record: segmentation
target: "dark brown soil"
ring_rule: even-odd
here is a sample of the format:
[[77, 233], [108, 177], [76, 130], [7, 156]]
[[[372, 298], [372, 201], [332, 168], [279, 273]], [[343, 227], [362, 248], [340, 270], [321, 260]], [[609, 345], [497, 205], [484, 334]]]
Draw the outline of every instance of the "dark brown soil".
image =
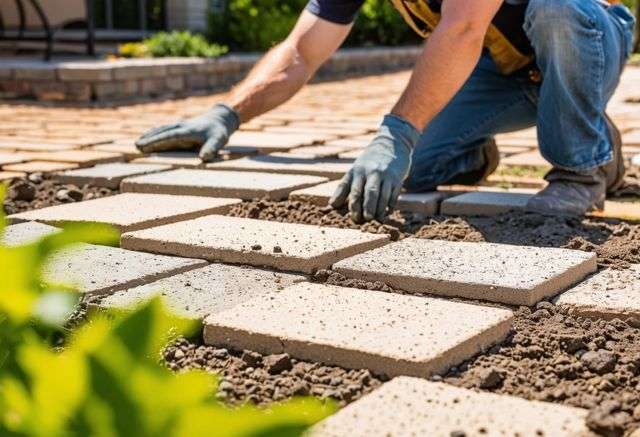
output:
[[25, 178], [20, 178], [14, 179], [10, 182], [9, 187], [4, 203], [4, 210], [6, 214], [13, 214], [60, 204], [75, 202], [114, 195], [119, 191], [87, 185], [80, 187], [68, 184], [62, 184], [51, 179], [46, 175], [35, 173]]
[[166, 348], [163, 355], [167, 365], [171, 370], [192, 369], [201, 369], [219, 374], [221, 378], [218, 388], [217, 397], [232, 406], [247, 402], [259, 405], [266, 405], [275, 401], [280, 401], [296, 396], [312, 395], [321, 398], [331, 398], [342, 406], [354, 401], [380, 386], [385, 379], [374, 376], [367, 369], [351, 370], [293, 359], [286, 354], [265, 356], [251, 351], [237, 352], [195, 343], [184, 338]]
[[640, 320], [630, 320], [594, 321], [570, 315], [548, 302], [542, 302], [535, 309], [521, 308], [517, 311], [512, 335], [502, 344], [493, 348], [487, 353], [451, 369], [444, 377], [445, 382], [460, 386], [519, 396], [528, 399], [556, 402], [589, 409], [588, 426], [602, 435], [617, 436], [640, 426]]

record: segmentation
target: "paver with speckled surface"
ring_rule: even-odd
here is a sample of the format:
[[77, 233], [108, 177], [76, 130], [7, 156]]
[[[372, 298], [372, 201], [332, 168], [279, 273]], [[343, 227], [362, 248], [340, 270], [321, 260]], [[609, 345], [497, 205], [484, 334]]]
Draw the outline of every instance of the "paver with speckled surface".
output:
[[207, 344], [253, 350], [263, 353], [288, 353], [293, 357], [351, 368], [368, 368], [374, 372], [393, 376], [397, 375], [428, 376], [442, 371], [505, 338], [510, 328], [514, 314], [508, 310], [436, 299], [317, 284], [301, 283], [290, 287], [281, 292], [250, 300], [231, 309], [208, 317], [205, 321], [204, 339]]
[[509, 192], [470, 192], [464, 194], [452, 197], [442, 202], [441, 207], [441, 213], [448, 215], [487, 216], [495, 215], [515, 210], [522, 210], [534, 194], [530, 194]]
[[286, 198], [291, 191], [297, 190], [326, 182], [327, 178], [303, 175], [277, 175], [265, 173], [253, 173], [229, 171], [199, 170], [193, 169], [180, 169], [167, 172], [128, 178], [122, 182], [122, 192], [133, 192], [184, 195], [193, 195], [247, 199], [252, 199], [266, 197], [277, 200]]
[[556, 304], [572, 308], [575, 313], [586, 316], [606, 319], [619, 318], [623, 320], [630, 317], [634, 317], [640, 320], [640, 265], [636, 264], [625, 270], [606, 269], [592, 276], [561, 295], [557, 299]]
[[71, 170], [54, 175], [55, 179], [66, 184], [74, 184], [79, 186], [90, 184], [94, 186], [105, 187], [112, 189], [117, 189], [124, 178], [163, 171], [173, 168], [168, 165], [140, 164], [126, 163], [110, 163], [95, 166], [91, 168]]
[[166, 256], [135, 252], [114, 247], [81, 244], [63, 250], [55, 254], [46, 264], [44, 270], [44, 276], [49, 282], [75, 286], [81, 293], [96, 294], [104, 294], [146, 283], [206, 265], [206, 261], [201, 260]]
[[229, 309], [236, 305], [269, 292], [277, 292], [288, 286], [306, 280], [305, 276], [259, 269], [251, 267], [220, 264], [215, 263], [205, 267], [167, 278], [145, 285], [117, 292], [101, 301], [100, 306], [109, 307], [125, 308], [134, 306], [156, 295], [162, 296], [169, 308], [177, 314], [194, 319], [202, 319], [208, 315]]
[[43, 237], [61, 231], [58, 228], [44, 224], [33, 222], [26, 222], [8, 226], [4, 229], [4, 233], [0, 235], [0, 244], [11, 246], [17, 246], [31, 243]]
[[347, 276], [372, 281], [380, 281], [399, 289], [419, 293], [464, 297], [516, 305], [533, 305], [544, 298], [554, 295], [597, 270], [596, 254], [574, 250], [518, 246], [475, 242], [454, 242], [408, 238], [401, 241], [340, 261], [334, 265], [334, 270]]
[[[438, 213], [440, 201], [444, 198], [444, 194], [440, 192], [429, 192], [425, 193], [402, 193], [399, 197], [395, 209], [403, 211], [408, 211], [421, 213], [427, 215], [434, 215]], [[319, 206], [326, 206], [329, 200], [336, 190], [341, 181], [336, 180], [322, 184], [292, 192], [289, 196], [290, 200], [297, 200], [309, 202]]]
[[352, 162], [336, 159], [307, 159], [294, 154], [276, 153], [277, 154], [252, 156], [235, 160], [207, 164], [207, 168], [218, 170], [230, 170], [252, 172], [260, 172], [282, 174], [292, 174], [309, 175], [325, 177], [331, 179], [340, 179], [352, 166]]
[[26, 221], [36, 221], [54, 225], [67, 222], [102, 223], [112, 225], [123, 231], [131, 231], [201, 216], [208, 214], [224, 212], [234, 205], [240, 203], [240, 199], [226, 199], [189, 196], [178, 196], [155, 194], [125, 193], [114, 196], [80, 202], [59, 205], [12, 215], [7, 218], [14, 223]]
[[313, 427], [307, 435], [311, 437], [393, 437], [416, 436], [443, 437], [461, 436], [578, 437], [594, 436], [586, 426], [587, 410], [537, 401], [530, 401], [516, 397], [486, 393], [480, 393], [469, 390], [409, 377], [398, 377]]
[[210, 215], [196, 219], [124, 234], [121, 240], [122, 247], [130, 249], [181, 256], [200, 258], [228, 263], [270, 267], [281, 270], [309, 273], [326, 268], [338, 260], [384, 245], [390, 238], [386, 235], [376, 235], [349, 229], [328, 228], [308, 225], [275, 222], [215, 215]]

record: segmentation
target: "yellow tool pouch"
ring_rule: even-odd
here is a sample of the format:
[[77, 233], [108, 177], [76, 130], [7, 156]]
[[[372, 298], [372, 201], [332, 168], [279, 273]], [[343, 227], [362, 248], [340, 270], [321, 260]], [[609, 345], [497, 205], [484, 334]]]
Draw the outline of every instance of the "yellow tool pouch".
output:
[[[509, 75], [531, 64], [534, 60], [534, 53], [522, 28], [525, 7], [503, 4], [489, 28], [485, 37], [484, 45], [496, 63], [501, 73]], [[433, 31], [440, 20], [440, 6], [438, 2], [426, 0], [391, 0], [394, 6], [400, 13], [410, 27], [422, 37], [426, 38]]]

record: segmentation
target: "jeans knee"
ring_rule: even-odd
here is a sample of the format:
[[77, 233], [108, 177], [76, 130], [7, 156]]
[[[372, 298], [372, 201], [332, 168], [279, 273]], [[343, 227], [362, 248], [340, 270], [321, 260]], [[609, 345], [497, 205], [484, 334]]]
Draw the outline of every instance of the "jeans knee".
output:
[[524, 28], [529, 38], [534, 44], [547, 42], [560, 43], [567, 41], [567, 32], [572, 32], [578, 27], [585, 27], [594, 28], [595, 24], [595, 19], [593, 15], [593, 3], [596, 1], [582, 0], [530, 0], [527, 9]]

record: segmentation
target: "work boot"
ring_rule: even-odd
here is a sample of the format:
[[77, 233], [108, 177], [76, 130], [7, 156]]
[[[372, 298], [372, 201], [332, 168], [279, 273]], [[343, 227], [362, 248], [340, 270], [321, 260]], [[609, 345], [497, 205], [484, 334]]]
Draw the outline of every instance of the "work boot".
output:
[[529, 200], [525, 208], [526, 211], [547, 215], [570, 216], [582, 216], [591, 211], [598, 209], [603, 209], [606, 195], [606, 175], [602, 166], [589, 172], [580, 173], [553, 168], [545, 177], [549, 185]]
[[474, 170], [456, 175], [452, 179], [441, 185], [475, 185], [485, 180], [497, 169], [500, 160], [500, 156], [498, 148], [494, 139], [490, 138], [485, 143], [480, 146], [484, 159], [484, 164], [480, 169]]
[[525, 208], [528, 211], [548, 215], [582, 216], [591, 211], [603, 209], [606, 195], [619, 189], [623, 183], [625, 171], [621, 148], [622, 144], [620, 132], [608, 116], [605, 116], [610, 135], [613, 154], [612, 161], [594, 170], [583, 172], [575, 172], [566, 170], [552, 169], [544, 178], [550, 183], [546, 188], [529, 200]]

